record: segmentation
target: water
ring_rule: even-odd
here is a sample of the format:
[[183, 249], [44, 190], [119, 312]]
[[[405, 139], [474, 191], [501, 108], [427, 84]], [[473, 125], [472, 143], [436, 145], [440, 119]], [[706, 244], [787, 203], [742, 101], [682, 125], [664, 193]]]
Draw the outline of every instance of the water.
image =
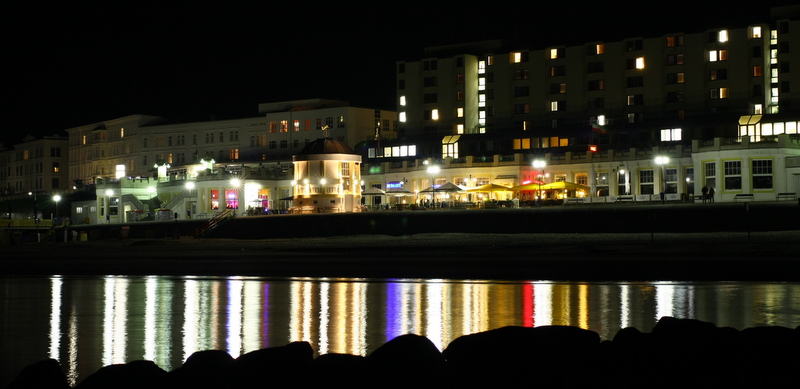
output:
[[800, 324], [800, 283], [703, 283], [681, 282], [596, 283], [531, 281], [521, 282], [500, 282], [488, 280], [397, 280], [308, 278], [280, 279], [230, 277], [207, 278], [187, 277], [104, 277], [0, 278], [0, 309], [1, 341], [0, 387], [5, 387], [24, 366], [49, 357], [59, 360], [72, 386], [103, 366], [144, 359], [153, 361], [167, 371], [175, 369], [193, 352], [206, 349], [223, 349], [234, 357], [260, 348], [281, 346], [293, 341], [309, 341], [317, 354], [338, 353], [366, 355], [397, 335], [412, 333], [426, 336], [441, 349], [461, 335], [507, 326], [571, 325], [595, 331], [609, 341], [621, 328], [634, 327], [648, 333], [661, 316], [694, 318], [736, 328], [777, 325], [794, 328]]

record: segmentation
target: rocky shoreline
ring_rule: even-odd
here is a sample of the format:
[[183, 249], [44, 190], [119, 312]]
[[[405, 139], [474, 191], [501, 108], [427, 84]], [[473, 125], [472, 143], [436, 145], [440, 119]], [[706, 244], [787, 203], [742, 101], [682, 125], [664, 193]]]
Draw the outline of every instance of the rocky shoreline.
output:
[[[456, 338], [441, 353], [428, 338], [412, 334], [402, 335], [386, 343], [367, 356], [328, 354], [315, 357], [311, 346], [305, 342], [294, 342], [284, 346], [257, 350], [234, 358], [222, 350], [203, 350], [192, 354], [180, 368], [167, 372], [150, 361], [133, 361], [123, 364], [106, 366], [81, 381], [75, 388], [231, 388], [273, 386], [335, 386], [339, 385], [399, 387], [416, 386], [471, 387], [480, 386], [503, 387], [518, 385], [545, 387], [703, 387], [800, 387], [800, 374], [796, 371], [800, 363], [800, 328], [772, 327], [757, 327], [740, 330], [691, 319], [663, 317], [648, 334], [634, 328], [621, 329], [612, 340], [602, 341], [596, 332], [568, 326], [506, 327]], [[7, 388], [70, 388], [57, 360], [49, 359], [27, 366]]]

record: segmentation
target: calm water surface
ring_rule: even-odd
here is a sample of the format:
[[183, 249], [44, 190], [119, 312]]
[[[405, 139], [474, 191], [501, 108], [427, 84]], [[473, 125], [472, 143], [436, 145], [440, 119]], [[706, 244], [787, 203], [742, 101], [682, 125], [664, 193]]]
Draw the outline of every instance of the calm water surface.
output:
[[662, 315], [697, 319], [739, 328], [774, 325], [794, 328], [800, 324], [800, 283], [682, 283], [666, 282], [628, 283], [574, 283], [539, 281], [505, 282], [474, 280], [396, 280], [303, 278], [279, 279], [233, 277], [215, 278], [177, 277], [105, 277], [0, 278], [0, 387], [5, 387], [25, 365], [47, 358], [58, 359], [73, 386], [103, 366], [144, 359], [151, 360], [167, 371], [177, 368], [192, 352], [208, 349], [223, 349], [234, 357], [260, 348], [281, 346], [293, 341], [309, 341], [317, 354], [338, 353], [366, 355], [396, 336], [409, 333], [425, 335], [442, 350], [458, 336], [506, 326], [570, 325], [597, 331], [603, 339], [611, 339], [621, 328], [634, 327], [648, 333]]

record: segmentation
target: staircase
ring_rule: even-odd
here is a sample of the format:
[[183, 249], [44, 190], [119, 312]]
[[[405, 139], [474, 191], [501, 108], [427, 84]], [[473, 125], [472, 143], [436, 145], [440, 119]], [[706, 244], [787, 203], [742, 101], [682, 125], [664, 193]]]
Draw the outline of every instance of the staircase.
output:
[[202, 225], [196, 229], [191, 233], [191, 237], [194, 238], [201, 236], [207, 232], [212, 230], [220, 225], [225, 221], [232, 217], [233, 217], [233, 209], [227, 209], [217, 214], [212, 218], [207, 221]]
[[186, 189], [188, 190], [184, 190], [169, 202], [161, 208], [167, 209], [171, 209], [182, 202], [185, 198], [197, 198], [197, 190], [190, 190]]

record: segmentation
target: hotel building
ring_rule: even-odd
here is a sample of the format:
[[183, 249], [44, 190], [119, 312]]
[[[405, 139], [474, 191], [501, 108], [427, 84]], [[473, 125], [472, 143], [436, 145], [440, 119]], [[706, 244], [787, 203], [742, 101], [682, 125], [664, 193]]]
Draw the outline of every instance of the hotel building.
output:
[[[580, 45], [533, 48], [515, 42], [488, 41], [426, 49], [425, 56], [397, 62], [398, 139], [370, 145], [365, 155], [365, 180], [388, 185], [401, 181], [414, 190], [436, 183], [452, 182], [470, 187], [492, 182], [515, 186], [538, 177], [542, 172], [532, 167], [533, 160], [542, 160], [547, 181], [573, 181], [591, 188], [585, 194], [589, 201], [615, 200], [615, 196], [647, 196], [664, 191], [673, 199], [700, 193], [702, 186], [715, 187], [719, 201], [733, 200], [736, 194], [754, 194], [758, 200], [775, 199], [776, 193], [800, 191], [798, 137], [800, 72], [790, 70], [800, 62], [800, 53], [790, 43], [800, 41], [800, 6], [773, 8], [771, 20], [748, 25], [716, 28], [698, 32], [674, 32], [655, 37], [633, 37], [617, 41], [590, 41]], [[444, 166], [438, 177], [427, 177], [426, 163]]]

